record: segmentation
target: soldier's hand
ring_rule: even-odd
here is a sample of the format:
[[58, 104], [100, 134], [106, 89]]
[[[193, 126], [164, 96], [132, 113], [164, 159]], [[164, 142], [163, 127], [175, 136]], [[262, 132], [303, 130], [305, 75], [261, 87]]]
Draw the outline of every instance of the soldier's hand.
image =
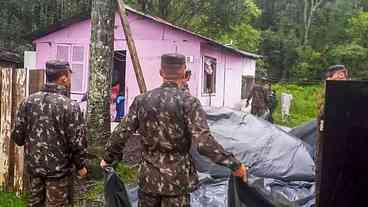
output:
[[233, 176], [241, 178], [243, 181], [243, 182], [247, 183], [248, 181], [248, 167], [247, 167], [243, 164], [241, 164], [241, 165], [238, 170], [237, 170], [233, 172]]
[[87, 170], [85, 166], [84, 168], [83, 168], [79, 170], [78, 171], [79, 176], [83, 178], [84, 176], [85, 178], [87, 174]]
[[109, 165], [105, 160], [101, 160], [100, 165], [103, 170], [105, 168]]

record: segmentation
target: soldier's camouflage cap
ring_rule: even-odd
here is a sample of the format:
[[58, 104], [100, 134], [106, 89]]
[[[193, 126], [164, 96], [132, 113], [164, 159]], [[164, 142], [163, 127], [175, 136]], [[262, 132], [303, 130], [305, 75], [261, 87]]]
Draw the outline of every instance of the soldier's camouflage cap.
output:
[[50, 60], [46, 62], [46, 71], [54, 72], [68, 70], [71, 72], [72, 72], [70, 65], [67, 61], [57, 60]]
[[186, 63], [186, 59], [184, 55], [176, 53], [169, 53], [171, 54], [166, 54], [162, 55], [161, 60], [161, 64], [162, 66], [167, 65], [171, 67], [176, 66], [180, 67]]

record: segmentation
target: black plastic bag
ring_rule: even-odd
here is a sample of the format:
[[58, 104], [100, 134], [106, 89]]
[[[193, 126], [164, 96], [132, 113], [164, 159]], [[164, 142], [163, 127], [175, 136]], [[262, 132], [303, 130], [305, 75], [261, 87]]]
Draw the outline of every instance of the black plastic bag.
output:
[[131, 203], [130, 203], [128, 194], [124, 184], [116, 173], [112, 167], [109, 167], [105, 168], [105, 179], [104, 183], [105, 197], [105, 206], [108, 207], [131, 207]]

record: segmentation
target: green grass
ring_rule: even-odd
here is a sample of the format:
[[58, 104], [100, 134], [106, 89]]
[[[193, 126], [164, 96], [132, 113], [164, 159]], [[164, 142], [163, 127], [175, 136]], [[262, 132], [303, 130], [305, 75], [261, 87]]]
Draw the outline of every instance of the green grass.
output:
[[[291, 127], [295, 127], [316, 118], [318, 110], [317, 109], [317, 98], [320, 93], [322, 89], [321, 85], [307, 85], [285, 84], [275, 84], [271, 87], [277, 92], [277, 98], [278, 104], [275, 112], [273, 115], [276, 124]], [[293, 99], [290, 112], [290, 116], [288, 121], [282, 121], [281, 112], [281, 106], [280, 97], [283, 92], [289, 93], [293, 95]]]
[[0, 192], [0, 207], [26, 207], [26, 204], [25, 199], [18, 198], [15, 194], [15, 193]]

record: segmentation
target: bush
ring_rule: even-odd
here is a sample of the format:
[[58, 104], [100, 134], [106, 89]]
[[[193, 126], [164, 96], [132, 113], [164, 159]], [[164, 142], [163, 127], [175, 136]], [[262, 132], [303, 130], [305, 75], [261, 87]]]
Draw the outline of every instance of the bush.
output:
[[24, 199], [21, 199], [16, 196], [15, 193], [11, 193], [3, 192], [0, 191], [0, 207], [26, 207], [26, 201], [25, 203]]
[[[272, 88], [276, 91], [277, 95], [277, 106], [275, 111], [273, 115], [275, 123], [281, 125], [291, 127], [295, 127], [314, 119], [317, 117], [318, 110], [317, 109], [317, 98], [320, 93], [322, 89], [321, 85], [308, 85], [286, 84], [274, 84]], [[281, 94], [284, 92], [292, 94], [293, 98], [290, 111], [290, 116], [287, 122], [282, 121], [281, 112]]]

